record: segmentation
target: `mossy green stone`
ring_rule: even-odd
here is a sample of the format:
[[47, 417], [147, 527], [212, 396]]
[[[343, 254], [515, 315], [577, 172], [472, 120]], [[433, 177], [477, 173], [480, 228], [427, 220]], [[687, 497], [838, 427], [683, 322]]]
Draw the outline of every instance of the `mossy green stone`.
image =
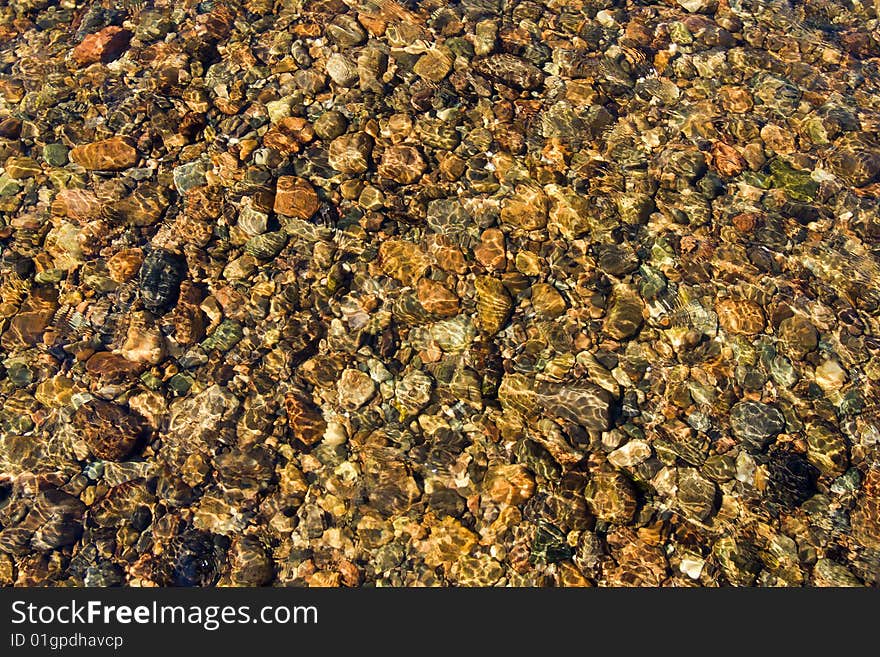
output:
[[203, 341], [202, 346], [206, 351], [214, 349], [224, 352], [229, 350], [243, 338], [243, 330], [239, 323], [231, 320], [224, 320], [210, 336]]
[[68, 162], [68, 155], [69, 151], [68, 147], [60, 143], [55, 143], [51, 144], [46, 144], [43, 148], [43, 157], [47, 164], [54, 167], [64, 167]]
[[770, 168], [773, 187], [782, 188], [795, 200], [808, 201], [813, 201], [820, 185], [812, 179], [809, 172], [796, 170], [782, 160], [776, 159], [770, 163]]

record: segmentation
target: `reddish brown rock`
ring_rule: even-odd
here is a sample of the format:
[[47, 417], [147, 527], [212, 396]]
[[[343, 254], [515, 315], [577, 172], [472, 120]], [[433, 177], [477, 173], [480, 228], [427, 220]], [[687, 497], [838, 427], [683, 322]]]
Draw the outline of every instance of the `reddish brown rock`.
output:
[[328, 160], [331, 166], [338, 171], [345, 173], [363, 173], [368, 170], [373, 146], [373, 139], [364, 132], [341, 135], [330, 143]]
[[290, 154], [299, 152], [303, 144], [307, 143], [313, 139], [315, 134], [313, 129], [306, 119], [299, 117], [284, 117], [274, 124], [264, 136], [263, 141], [264, 146], [285, 154]]
[[91, 356], [86, 363], [86, 369], [88, 373], [102, 382], [111, 384], [120, 383], [136, 378], [145, 368], [143, 364], [130, 361], [119, 354], [108, 352], [98, 352]]
[[316, 191], [308, 181], [294, 176], [280, 176], [277, 182], [274, 210], [278, 214], [306, 220], [310, 218], [318, 211], [320, 204]]
[[327, 427], [326, 423], [320, 409], [310, 400], [306, 394], [296, 391], [285, 396], [285, 406], [287, 413], [288, 424], [294, 436], [307, 445], [313, 445], [322, 439]]
[[505, 238], [503, 232], [496, 228], [489, 228], [482, 233], [480, 244], [474, 248], [474, 255], [478, 261], [485, 267], [490, 270], [497, 271], [503, 271], [506, 267], [506, 253]]
[[218, 218], [222, 211], [224, 204], [223, 190], [219, 186], [207, 185], [189, 189], [184, 195], [184, 201], [187, 215], [193, 220], [199, 222], [209, 222]]
[[116, 59], [127, 49], [132, 35], [129, 31], [117, 26], [109, 26], [95, 33], [87, 35], [80, 44], [75, 47], [72, 52], [72, 57], [79, 65], [84, 66], [99, 62], [107, 63]]
[[170, 315], [170, 320], [175, 330], [174, 337], [179, 344], [190, 345], [204, 338], [207, 326], [206, 317], [200, 307], [205, 295], [201, 289], [190, 281], [184, 279], [181, 283], [178, 302]]
[[763, 311], [759, 305], [749, 300], [728, 298], [718, 301], [715, 307], [719, 324], [727, 333], [752, 335], [762, 332], [764, 328], [765, 318]]
[[21, 346], [35, 345], [40, 341], [58, 306], [56, 289], [49, 287], [37, 287], [22, 304], [18, 312], [12, 319], [7, 330], [2, 335], [2, 345], [6, 350]]
[[732, 177], [738, 175], [747, 167], [747, 163], [744, 157], [734, 148], [717, 140], [712, 146], [710, 153], [711, 158], [710, 162], [713, 168], [722, 176]]
[[547, 224], [549, 201], [546, 195], [539, 186], [518, 185], [515, 196], [504, 201], [501, 213], [501, 222], [525, 230], [535, 230], [544, 228]]
[[91, 453], [97, 458], [114, 461], [121, 461], [131, 454], [144, 434], [144, 425], [139, 417], [123, 406], [98, 399], [94, 399], [79, 407], [73, 417], [73, 426], [88, 446]]
[[51, 204], [51, 212], [55, 215], [65, 217], [83, 223], [98, 218], [102, 205], [93, 191], [82, 189], [61, 189]]
[[378, 170], [379, 175], [390, 179], [401, 184], [411, 184], [417, 181], [425, 170], [425, 163], [419, 151], [413, 146], [399, 145], [385, 149]]
[[134, 277], [138, 272], [143, 262], [144, 256], [142, 249], [138, 248], [126, 248], [118, 251], [106, 261], [109, 275], [112, 280], [118, 283], [122, 283]]
[[418, 299], [421, 304], [427, 311], [442, 317], [450, 317], [458, 314], [459, 310], [459, 298], [450, 288], [439, 282], [424, 278], [419, 281], [417, 288]]
[[114, 137], [74, 148], [70, 153], [71, 160], [88, 170], [123, 170], [134, 166], [138, 160], [138, 155], [136, 150], [127, 139], [120, 137]]

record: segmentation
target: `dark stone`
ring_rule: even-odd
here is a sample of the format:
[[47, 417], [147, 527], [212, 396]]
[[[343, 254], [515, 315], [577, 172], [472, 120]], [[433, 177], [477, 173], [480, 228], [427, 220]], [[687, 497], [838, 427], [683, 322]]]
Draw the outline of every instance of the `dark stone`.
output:
[[162, 249], [154, 249], [146, 257], [141, 267], [139, 281], [141, 298], [146, 309], [158, 315], [163, 315], [175, 306], [179, 295], [180, 285], [187, 273], [187, 267], [185, 259], [181, 256]]

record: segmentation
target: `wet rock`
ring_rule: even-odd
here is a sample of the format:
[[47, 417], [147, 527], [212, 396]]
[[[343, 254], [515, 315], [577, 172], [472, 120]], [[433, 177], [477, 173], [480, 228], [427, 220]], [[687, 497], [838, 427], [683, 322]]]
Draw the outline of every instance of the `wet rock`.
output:
[[496, 54], [475, 62], [474, 67], [476, 71], [494, 80], [523, 89], [532, 90], [542, 86], [545, 77], [541, 70], [524, 60], [509, 54]]
[[636, 512], [638, 503], [633, 485], [623, 474], [615, 472], [597, 472], [590, 479], [585, 489], [584, 494], [591, 511], [599, 519], [612, 524], [627, 524], [632, 520]]
[[308, 181], [294, 176], [282, 176], [278, 178], [273, 209], [278, 214], [307, 220], [314, 216], [320, 207], [320, 203], [316, 191]]
[[813, 496], [817, 492], [816, 483], [819, 474], [816, 468], [800, 455], [786, 452], [781, 452], [773, 455], [767, 465], [768, 485], [768, 498], [773, 502], [789, 508], [797, 507]]
[[307, 445], [313, 445], [322, 439], [327, 428], [327, 424], [321, 411], [304, 392], [293, 392], [286, 395], [284, 400], [288, 425], [293, 436]]
[[457, 315], [460, 307], [459, 302], [459, 297], [447, 286], [441, 283], [427, 278], [423, 278], [418, 282], [417, 291], [419, 302], [427, 311], [440, 317], [449, 317]]
[[362, 132], [358, 132], [339, 136], [330, 143], [328, 160], [330, 165], [338, 171], [351, 174], [358, 174], [366, 172], [369, 168], [373, 145], [373, 141], [370, 136]]
[[71, 56], [78, 65], [83, 66], [99, 62], [106, 64], [120, 57], [128, 47], [132, 34], [127, 30], [117, 26], [109, 26], [97, 32], [88, 35], [73, 49]]
[[186, 261], [180, 256], [161, 249], [153, 249], [146, 256], [140, 269], [139, 286], [142, 301], [146, 309], [155, 314], [161, 315], [170, 310], [177, 302], [180, 290], [180, 286], [187, 273]]
[[505, 202], [502, 207], [501, 214], [501, 221], [523, 230], [536, 230], [546, 226], [549, 202], [545, 194], [538, 188], [521, 185], [517, 187], [515, 196]]
[[554, 383], [533, 380], [519, 374], [505, 375], [498, 390], [498, 397], [503, 409], [518, 412], [528, 417], [538, 414], [545, 414], [550, 417], [561, 418], [575, 423], [588, 430], [601, 431], [607, 429], [610, 410], [610, 395], [603, 389], [590, 383]]
[[785, 421], [781, 412], [774, 406], [759, 402], [741, 401], [734, 405], [730, 412], [731, 431], [743, 444], [745, 448], [751, 452], [757, 452], [762, 450], [771, 442], [773, 438], [785, 429]]
[[821, 423], [815, 423], [807, 426], [806, 432], [807, 442], [807, 460], [819, 470], [823, 475], [836, 476], [845, 472], [849, 462], [849, 452], [846, 437], [836, 432], [830, 427]]
[[880, 469], [872, 468], [866, 472], [859, 499], [851, 517], [851, 522], [853, 530], [853, 537], [862, 545], [875, 549], [880, 548], [880, 495]]
[[339, 404], [347, 410], [352, 411], [356, 410], [369, 401], [373, 396], [375, 392], [375, 385], [368, 374], [354, 369], [347, 369], [342, 372], [337, 386], [338, 392]]
[[677, 499], [679, 506], [685, 515], [699, 521], [704, 521], [712, 514], [715, 507], [716, 493], [716, 485], [702, 477], [694, 468], [683, 468], [678, 472], [677, 493]]
[[513, 308], [513, 304], [509, 294], [503, 284], [497, 279], [487, 276], [476, 278], [475, 284], [477, 299], [477, 310], [481, 328], [489, 334], [494, 334], [500, 331], [506, 323]]
[[727, 332], [734, 334], [754, 335], [763, 331], [765, 320], [763, 311], [759, 305], [746, 299], [736, 299], [728, 298], [718, 302], [715, 307], [720, 327]]
[[401, 145], [389, 148], [384, 151], [377, 170], [380, 175], [402, 184], [412, 184], [420, 178], [425, 169], [425, 163], [420, 153], [415, 147]]
[[642, 302], [637, 292], [630, 286], [622, 284], [614, 287], [611, 301], [603, 327], [606, 333], [618, 340], [624, 340], [635, 334], [643, 324]]
[[114, 171], [127, 169], [136, 165], [138, 161], [138, 152], [125, 137], [114, 137], [107, 139], [76, 147], [71, 150], [69, 154], [70, 160], [88, 170], [105, 170]]
[[88, 446], [91, 453], [97, 458], [115, 461], [123, 460], [133, 452], [144, 437], [145, 427], [141, 419], [134, 413], [120, 405], [97, 399], [78, 407], [73, 419], [73, 424], [78, 433]]

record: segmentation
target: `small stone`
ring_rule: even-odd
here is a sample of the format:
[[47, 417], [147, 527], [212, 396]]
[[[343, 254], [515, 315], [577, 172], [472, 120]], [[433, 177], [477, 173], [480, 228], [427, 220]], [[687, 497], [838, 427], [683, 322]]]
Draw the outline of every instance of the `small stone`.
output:
[[751, 95], [748, 90], [742, 87], [730, 86], [724, 86], [718, 89], [717, 95], [722, 107], [726, 112], [735, 113], [745, 113], [752, 109], [754, 103]]
[[399, 145], [384, 149], [378, 169], [379, 175], [392, 180], [401, 184], [411, 184], [419, 180], [426, 167], [425, 163], [418, 149], [411, 146]]
[[816, 586], [823, 587], [859, 587], [863, 586], [857, 577], [844, 566], [827, 558], [820, 558], [816, 563], [813, 570], [813, 581]]
[[108, 385], [121, 384], [134, 380], [145, 369], [143, 364], [130, 361], [120, 354], [101, 351], [91, 356], [86, 363], [86, 371], [99, 383]]
[[121, 355], [130, 361], [156, 365], [164, 360], [165, 352], [165, 341], [160, 331], [155, 325], [149, 312], [139, 312], [131, 314], [125, 341], [120, 350]]
[[340, 136], [331, 142], [329, 150], [329, 164], [335, 169], [343, 173], [358, 174], [366, 172], [369, 168], [373, 145], [373, 139], [363, 131]]
[[417, 288], [417, 293], [419, 301], [424, 308], [429, 312], [441, 317], [450, 317], [459, 314], [459, 298], [450, 288], [439, 282], [424, 278], [419, 281]]
[[367, 34], [358, 22], [353, 16], [343, 15], [339, 15], [334, 18], [326, 28], [327, 35], [336, 43], [341, 47], [348, 48], [360, 45], [366, 40]]
[[280, 176], [277, 181], [274, 205], [274, 211], [281, 215], [293, 217], [304, 220], [310, 219], [320, 208], [320, 201], [315, 190], [309, 182], [302, 178], [291, 176]]
[[327, 428], [327, 424], [321, 411], [305, 393], [297, 391], [287, 394], [284, 399], [288, 425], [293, 436], [307, 445], [313, 445], [322, 439]]
[[277, 100], [273, 100], [266, 103], [266, 111], [272, 124], [278, 123], [280, 121], [284, 118], [291, 116], [291, 97], [286, 97]]
[[718, 0], [676, 0], [677, 4], [691, 13], [709, 13], [714, 11], [718, 6]]
[[779, 326], [779, 339], [785, 349], [796, 359], [800, 360], [808, 353], [816, 349], [818, 345], [818, 333], [815, 327], [806, 319], [798, 315], [783, 319]]
[[505, 325], [513, 308], [513, 303], [508, 292], [501, 281], [489, 276], [480, 276], [474, 281], [477, 295], [477, 310], [481, 328], [491, 335], [498, 333]]
[[546, 227], [549, 205], [548, 198], [540, 188], [522, 185], [516, 188], [515, 196], [505, 201], [502, 206], [501, 215], [502, 222], [523, 230], [537, 230]]
[[726, 298], [717, 302], [715, 307], [720, 327], [728, 333], [737, 334], [754, 335], [763, 331], [765, 320], [764, 313], [759, 305], [749, 300], [737, 298]]
[[68, 162], [69, 148], [63, 144], [59, 143], [53, 143], [51, 144], [46, 144], [43, 148], [43, 157], [47, 164], [54, 167], [64, 167]]
[[880, 549], [880, 468], [872, 467], [866, 471], [859, 498], [851, 515], [851, 525], [853, 529], [853, 536], [857, 542], [864, 546], [874, 549]]
[[845, 472], [849, 464], [849, 455], [846, 437], [823, 423], [812, 423], [806, 428], [807, 446], [807, 460], [816, 467], [825, 476], [838, 476]]
[[4, 164], [6, 174], [9, 178], [20, 180], [35, 177], [42, 173], [41, 167], [36, 161], [31, 158], [23, 157], [9, 157]]
[[314, 121], [313, 128], [317, 137], [325, 141], [331, 141], [345, 134], [348, 127], [348, 123], [343, 114], [335, 110], [331, 110], [322, 114]]
[[187, 267], [185, 259], [179, 255], [162, 249], [154, 249], [147, 254], [140, 269], [139, 288], [145, 308], [155, 314], [161, 315], [173, 308], [177, 301], [182, 280], [186, 277]]
[[748, 451], [753, 452], [760, 452], [768, 445], [771, 439], [784, 430], [785, 422], [783, 415], [776, 407], [761, 402], [741, 401], [734, 405], [730, 413], [731, 430], [736, 437], [741, 440]]
[[79, 65], [84, 66], [98, 62], [107, 63], [117, 59], [128, 48], [132, 33], [118, 26], [108, 26], [98, 32], [86, 36], [72, 51], [72, 57]]
[[534, 477], [525, 466], [518, 464], [504, 464], [490, 467], [483, 480], [483, 487], [485, 494], [496, 503], [517, 506], [526, 502], [533, 496], [535, 489], [535, 482]]
[[839, 391], [848, 380], [847, 374], [837, 360], [829, 359], [817, 367], [815, 371], [815, 379], [820, 388], [828, 394]]
[[139, 416], [120, 405], [96, 399], [79, 407], [73, 417], [73, 425], [88, 446], [90, 451], [95, 457], [106, 460], [121, 461], [131, 454], [143, 436], [145, 428]]
[[506, 249], [504, 233], [495, 227], [484, 230], [480, 237], [480, 244], [474, 248], [474, 255], [479, 262], [490, 271], [503, 271], [506, 267]]
[[433, 381], [430, 376], [418, 370], [414, 370], [407, 373], [395, 387], [395, 398], [402, 417], [413, 415], [427, 406], [431, 398], [433, 385]]
[[340, 53], [334, 53], [327, 59], [326, 68], [327, 73], [334, 83], [342, 87], [353, 87], [358, 83], [359, 77], [356, 64]]
[[715, 484], [704, 478], [694, 468], [681, 468], [678, 474], [678, 482], [677, 501], [683, 513], [690, 518], [701, 522], [706, 520], [712, 513], [715, 505], [716, 491]]
[[291, 154], [298, 153], [304, 145], [311, 141], [315, 135], [313, 127], [304, 119], [300, 117], [283, 117], [273, 124], [263, 137], [264, 146], [283, 154]]
[[381, 268], [385, 273], [401, 282], [405, 286], [414, 287], [426, 272], [431, 263], [430, 258], [418, 245], [412, 242], [401, 240], [387, 240], [379, 246], [379, 260]]
[[207, 185], [206, 167], [203, 161], [199, 160], [178, 166], [173, 171], [173, 178], [175, 187], [180, 194], [184, 194], [190, 190]]
[[272, 560], [267, 550], [257, 538], [249, 535], [236, 537], [230, 550], [230, 556], [231, 578], [236, 585], [247, 587], [253, 587], [262, 586], [270, 582], [275, 574]]
[[819, 471], [801, 455], [783, 450], [772, 453], [765, 467], [766, 473], [766, 495], [769, 501], [789, 509], [796, 508], [811, 498], [817, 491], [816, 483], [819, 476]]
[[135, 166], [138, 160], [138, 154], [136, 150], [124, 137], [114, 137], [77, 147], [70, 151], [69, 156], [72, 161], [88, 170], [123, 170]]
[[560, 293], [552, 285], [544, 283], [538, 283], [532, 286], [531, 293], [531, 300], [533, 308], [542, 316], [552, 318], [558, 317], [566, 312], [567, 307], [564, 299]]
[[596, 472], [591, 477], [585, 489], [584, 495], [590, 509], [597, 518], [606, 522], [616, 524], [628, 524], [633, 518], [637, 509], [637, 500], [634, 488], [629, 479], [619, 472]]
[[624, 284], [620, 284], [614, 287], [611, 300], [603, 328], [613, 338], [619, 340], [627, 339], [637, 333], [643, 322], [642, 308], [643, 304], [636, 290], [631, 286]]
[[737, 176], [747, 168], [747, 163], [744, 157], [733, 147], [717, 140], [712, 146], [710, 153], [710, 166], [722, 176], [727, 177], [733, 177]]
[[0, 138], [15, 140], [21, 136], [22, 126], [22, 121], [16, 117], [12, 116], [7, 116], [0, 119]]
[[351, 411], [355, 411], [368, 402], [373, 396], [375, 392], [375, 385], [369, 375], [359, 370], [349, 368], [343, 371], [337, 385], [339, 404], [346, 410]]
[[504, 411], [527, 417], [538, 415], [566, 420], [581, 426], [588, 431], [602, 432], [608, 429], [610, 414], [611, 396], [606, 390], [589, 382], [563, 383], [536, 380], [520, 374], [505, 374], [498, 389], [498, 399]]
[[608, 461], [617, 468], [633, 467], [641, 463], [650, 458], [652, 451], [650, 446], [645, 440], [631, 440], [608, 455]]
[[0, 176], [0, 197], [9, 197], [17, 195], [22, 189], [21, 185], [5, 173]]
[[473, 63], [476, 71], [492, 79], [521, 89], [530, 90], [536, 89], [542, 85], [545, 77], [543, 72], [533, 65], [518, 57], [508, 54], [496, 54]]
[[432, 48], [422, 55], [414, 65], [413, 70], [418, 76], [435, 83], [439, 83], [448, 75], [452, 68], [453, 59], [450, 52], [444, 48]]

